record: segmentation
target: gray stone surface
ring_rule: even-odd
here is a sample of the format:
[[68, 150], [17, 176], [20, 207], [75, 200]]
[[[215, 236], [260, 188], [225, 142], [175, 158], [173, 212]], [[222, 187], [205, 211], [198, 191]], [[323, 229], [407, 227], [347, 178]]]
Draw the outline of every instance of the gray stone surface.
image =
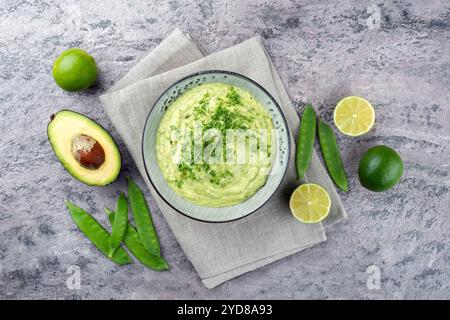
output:
[[[152, 1], [73, 1], [1, 0], [0, 6], [0, 149], [3, 157], [0, 162], [0, 298], [14, 299], [61, 298], [151, 298], [293, 298], [408, 299], [450, 299], [449, 280], [449, 173], [450, 3], [446, 1], [324, 1], [314, 5], [312, 1], [200, 1], [176, 0], [168, 2]], [[124, 176], [130, 175], [142, 185], [132, 161], [101, 107], [98, 97], [176, 27], [188, 32], [209, 52], [222, 49], [258, 34], [265, 38], [268, 50], [299, 111], [306, 102], [313, 102], [321, 117], [331, 123], [333, 106], [342, 97], [353, 94], [364, 96], [374, 104], [377, 116], [375, 128], [368, 134], [359, 138], [338, 137], [350, 183], [350, 192], [341, 196], [350, 216], [346, 221], [329, 229], [327, 242], [232, 280], [210, 291], [203, 287], [192, 266], [183, 253], [157, 208], [152, 205], [154, 219], [161, 238], [162, 249], [172, 267], [171, 272], [155, 273], [137, 264], [125, 267], [117, 267], [100, 255], [76, 228], [64, 206], [63, 199], [69, 199], [95, 213], [100, 221], [107, 223], [101, 208], [112, 207], [120, 190], [125, 190]], [[71, 178], [56, 159], [47, 140], [46, 127], [50, 114], [62, 108], [69, 108], [84, 113], [100, 122], [119, 140], [123, 158], [123, 171], [117, 183], [101, 188], [88, 187]], [[404, 179], [395, 189], [384, 193], [371, 193], [360, 186], [357, 176], [357, 162], [365, 150], [376, 144], [387, 144], [400, 152], [406, 164]], [[52, 63], [60, 52], [69, 47], [83, 47], [96, 58], [101, 73], [97, 85], [83, 93], [65, 93], [55, 85], [51, 75]], [[67, 289], [68, 268], [74, 265], [81, 269], [81, 290]], [[380, 289], [368, 289], [368, 272], [377, 268], [381, 271]]]

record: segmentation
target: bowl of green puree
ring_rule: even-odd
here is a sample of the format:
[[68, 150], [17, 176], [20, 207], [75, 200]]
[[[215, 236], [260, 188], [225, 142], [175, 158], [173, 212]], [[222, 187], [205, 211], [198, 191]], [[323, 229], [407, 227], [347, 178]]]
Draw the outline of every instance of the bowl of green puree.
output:
[[142, 155], [148, 177], [154, 188], [164, 201], [178, 212], [190, 218], [205, 222], [227, 222], [245, 217], [254, 212], [268, 201], [280, 184], [285, 174], [290, 156], [290, 138], [286, 119], [276, 100], [258, 83], [242, 75], [233, 72], [212, 70], [189, 75], [170, 86], [155, 103], [147, 118], [142, 139]]

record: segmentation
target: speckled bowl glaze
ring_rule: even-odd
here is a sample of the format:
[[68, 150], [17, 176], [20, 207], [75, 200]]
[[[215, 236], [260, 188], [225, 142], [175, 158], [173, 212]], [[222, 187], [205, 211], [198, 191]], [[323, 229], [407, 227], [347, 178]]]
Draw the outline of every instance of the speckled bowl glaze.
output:
[[[233, 72], [212, 70], [198, 73], [188, 76], [175, 83], [166, 90], [157, 101], [148, 116], [143, 134], [142, 145], [143, 158], [147, 174], [154, 188], [165, 202], [178, 212], [190, 218], [205, 222], [227, 222], [245, 217], [254, 212], [268, 201], [281, 182], [288, 164], [290, 155], [290, 142], [287, 123], [283, 113], [275, 99], [262, 87], [254, 81], [242, 75]], [[266, 183], [253, 196], [238, 204], [226, 207], [214, 208], [196, 205], [180, 196], [171, 188], [164, 178], [158, 164], [156, 153], [156, 140], [159, 123], [170, 104], [187, 90], [205, 83], [224, 83], [239, 87], [251, 93], [261, 104], [271, 116], [275, 131], [275, 151], [273, 164]]]

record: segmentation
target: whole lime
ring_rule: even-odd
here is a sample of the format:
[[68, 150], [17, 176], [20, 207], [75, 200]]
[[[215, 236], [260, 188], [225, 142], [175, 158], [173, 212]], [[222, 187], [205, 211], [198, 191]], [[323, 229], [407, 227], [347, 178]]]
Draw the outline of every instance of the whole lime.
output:
[[82, 49], [76, 48], [65, 50], [55, 61], [52, 71], [54, 79], [58, 86], [67, 91], [77, 91], [87, 89], [96, 81], [97, 73], [97, 67], [94, 58]]
[[404, 167], [402, 159], [396, 151], [384, 145], [380, 145], [371, 148], [364, 154], [359, 163], [359, 167], [358, 171], [359, 179], [362, 185], [369, 190], [378, 192], [387, 190], [391, 188], [399, 182], [403, 174]]

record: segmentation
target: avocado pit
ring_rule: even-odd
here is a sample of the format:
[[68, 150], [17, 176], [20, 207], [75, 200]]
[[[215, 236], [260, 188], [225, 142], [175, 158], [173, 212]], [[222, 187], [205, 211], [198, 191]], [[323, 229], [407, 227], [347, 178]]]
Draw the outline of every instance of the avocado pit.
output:
[[79, 164], [85, 168], [89, 169], [94, 170], [98, 169], [105, 161], [105, 153], [103, 147], [92, 137], [88, 135], [84, 134], [78, 134], [73, 137], [71, 147], [72, 154]]

